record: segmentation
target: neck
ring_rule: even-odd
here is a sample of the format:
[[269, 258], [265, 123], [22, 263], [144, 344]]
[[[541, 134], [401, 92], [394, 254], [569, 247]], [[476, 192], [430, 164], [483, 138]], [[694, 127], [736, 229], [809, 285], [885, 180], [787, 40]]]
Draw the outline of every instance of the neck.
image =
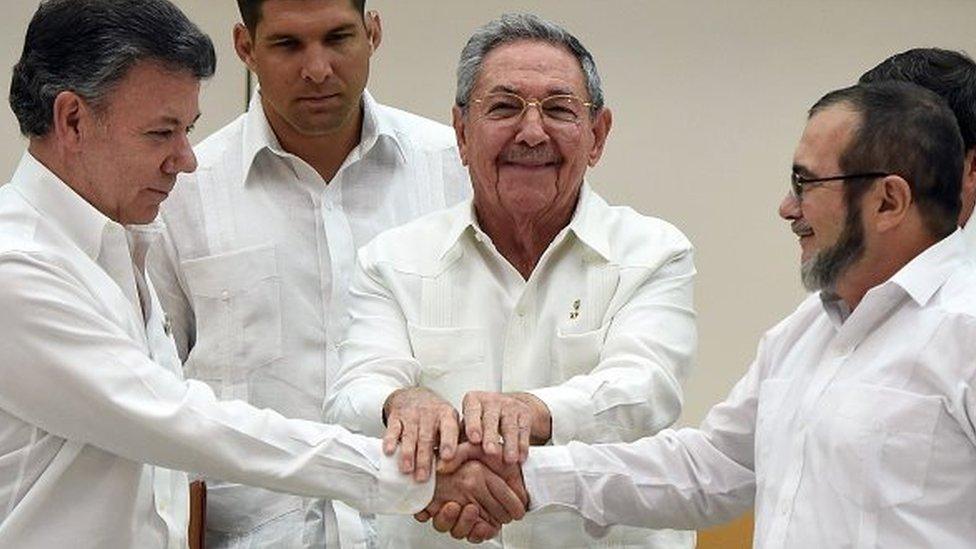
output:
[[491, 239], [498, 251], [527, 281], [545, 251], [559, 232], [569, 224], [575, 209], [576, 201], [569, 202], [567, 207], [560, 207], [533, 213], [515, 213], [505, 209], [498, 203], [480, 205], [476, 195], [475, 202], [475, 210], [480, 226]]
[[360, 143], [364, 116], [362, 104], [354, 116], [340, 127], [331, 132], [318, 135], [308, 135], [299, 131], [277, 114], [271, 106], [262, 99], [265, 115], [282, 148], [286, 151], [300, 158], [311, 166], [322, 178], [326, 183], [330, 182], [350, 153]]
[[912, 260], [940, 240], [923, 230], [909, 234], [893, 235], [884, 242], [866, 243], [867, 247], [863, 256], [843, 273], [837, 284], [836, 293], [853, 311], [870, 289], [887, 281]]

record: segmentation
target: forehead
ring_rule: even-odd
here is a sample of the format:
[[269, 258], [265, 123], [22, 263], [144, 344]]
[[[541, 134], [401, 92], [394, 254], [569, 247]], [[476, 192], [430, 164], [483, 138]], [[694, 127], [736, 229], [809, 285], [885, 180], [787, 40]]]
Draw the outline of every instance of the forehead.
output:
[[539, 41], [518, 41], [497, 47], [488, 53], [482, 64], [475, 88], [483, 92], [489, 92], [502, 90], [512, 91], [529, 96], [541, 97], [554, 94], [565, 93], [586, 96], [585, 78], [579, 63], [575, 56], [563, 47]]
[[286, 30], [306, 30], [328, 28], [349, 24], [361, 23], [362, 19], [358, 11], [354, 6], [352, 0], [266, 0], [261, 6], [260, 16], [255, 30], [257, 34], [264, 34]]
[[164, 122], [186, 125], [191, 124], [199, 114], [199, 99], [200, 80], [188, 71], [172, 71], [154, 62], [142, 61], [133, 65], [122, 79], [112, 89], [103, 108], [105, 114], [111, 123], [129, 126], [140, 126]]
[[849, 105], [841, 103], [817, 111], [808, 121], [794, 155], [794, 165], [808, 172], [807, 176], [824, 176], [839, 173], [839, 159], [847, 148], [860, 121], [861, 115]]

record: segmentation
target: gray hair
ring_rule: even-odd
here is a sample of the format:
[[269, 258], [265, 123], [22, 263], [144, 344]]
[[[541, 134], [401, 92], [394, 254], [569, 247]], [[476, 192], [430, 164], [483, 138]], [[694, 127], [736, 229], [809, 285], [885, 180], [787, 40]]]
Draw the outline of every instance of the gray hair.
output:
[[457, 71], [456, 105], [463, 110], [467, 108], [471, 94], [485, 58], [491, 51], [500, 46], [522, 40], [539, 41], [562, 47], [575, 56], [583, 72], [590, 102], [594, 111], [601, 109], [605, 105], [601, 81], [593, 57], [577, 38], [563, 28], [556, 24], [531, 14], [509, 13], [480, 27], [469, 39], [462, 51]]
[[200, 80], [214, 75], [216, 58], [212, 41], [168, 0], [45, 0], [39, 6], [28, 27], [21, 57], [13, 69], [9, 100], [23, 135], [41, 137], [51, 130], [55, 98], [63, 91], [73, 91], [97, 108], [134, 64], [144, 60], [158, 63], [167, 69], [188, 72]]

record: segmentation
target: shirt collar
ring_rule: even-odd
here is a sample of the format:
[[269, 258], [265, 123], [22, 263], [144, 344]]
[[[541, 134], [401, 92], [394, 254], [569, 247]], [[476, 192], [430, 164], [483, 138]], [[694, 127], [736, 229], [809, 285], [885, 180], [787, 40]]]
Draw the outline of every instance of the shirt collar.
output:
[[924, 306], [949, 277], [966, 259], [966, 246], [965, 237], [959, 228], [954, 233], [929, 247], [904, 266], [888, 281], [900, 287], [920, 306]]
[[27, 201], [93, 260], [97, 258], [106, 226], [115, 223], [89, 203], [28, 152], [24, 152], [12, 180]]
[[[292, 155], [283, 149], [268, 121], [260, 96], [260, 89], [256, 89], [252, 95], [244, 121], [242, 143], [242, 185], [246, 182], [250, 171], [258, 155], [266, 151], [280, 157], [287, 157]], [[381, 137], [389, 140], [393, 145], [399, 159], [405, 162], [405, 155], [400, 138], [389, 117], [381, 116], [380, 106], [366, 89], [362, 95], [364, 114], [360, 143], [349, 156], [356, 155], [361, 158], [374, 148]]]
[[[608, 226], [606, 220], [607, 203], [593, 191], [586, 181], [581, 186], [577, 206], [567, 228], [584, 244], [600, 255], [604, 259], [610, 261], [610, 252]], [[439, 257], [443, 258], [463, 235], [470, 231], [476, 240], [490, 240], [489, 236], [479, 227], [472, 198], [452, 208], [452, 215], [443, 248], [439, 252]]]

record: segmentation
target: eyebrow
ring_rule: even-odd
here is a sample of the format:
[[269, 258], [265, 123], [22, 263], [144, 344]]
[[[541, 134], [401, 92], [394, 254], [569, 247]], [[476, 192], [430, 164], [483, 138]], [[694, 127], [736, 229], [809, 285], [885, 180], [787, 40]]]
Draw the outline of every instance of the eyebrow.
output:
[[[489, 89], [488, 93], [504, 92], [517, 95], [521, 95], [520, 91], [516, 88], [505, 84], [498, 84]], [[544, 97], [547, 97], [555, 95], [576, 95], [572, 90], [565, 88], [556, 87], [552, 88], [548, 88]]]
[[[177, 118], [173, 116], [165, 115], [156, 120], [155, 124], [161, 124], [177, 126], [181, 126], [182, 122]], [[200, 118], [202, 113], [198, 112], [189, 125], [191, 126], [195, 124]]]
[[792, 173], [796, 173], [802, 177], [815, 177], [815, 174], [810, 170], [804, 166], [800, 164], [794, 163], [792, 166]]
[[[262, 39], [268, 42], [274, 42], [282, 40], [292, 40], [301, 41], [302, 39], [300, 35], [288, 32], [280, 32], [267, 35]], [[352, 23], [346, 23], [330, 29], [323, 34], [323, 36], [328, 36], [342, 33], [355, 31], [357, 25]]]

